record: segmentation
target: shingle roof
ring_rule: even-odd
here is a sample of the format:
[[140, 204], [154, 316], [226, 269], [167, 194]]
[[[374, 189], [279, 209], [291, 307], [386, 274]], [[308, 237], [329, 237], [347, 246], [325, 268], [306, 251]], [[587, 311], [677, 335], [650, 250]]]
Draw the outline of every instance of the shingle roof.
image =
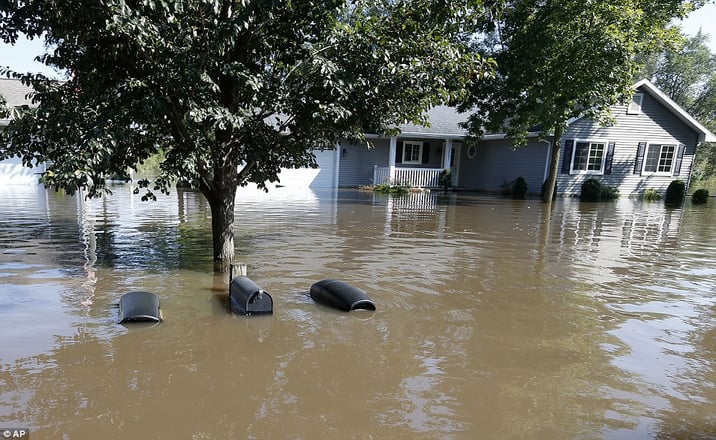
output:
[[26, 96], [33, 91], [31, 88], [22, 84], [21, 80], [0, 78], [0, 95], [4, 97], [8, 105], [12, 107], [27, 105], [32, 105], [30, 99]]
[[432, 108], [428, 112], [428, 119], [430, 122], [430, 127], [412, 124], [400, 124], [401, 137], [410, 136], [411, 134], [425, 136], [439, 136], [443, 138], [447, 137], [464, 138], [468, 132], [458, 124], [467, 121], [470, 113], [459, 113], [454, 107], [442, 106], [437, 106]]

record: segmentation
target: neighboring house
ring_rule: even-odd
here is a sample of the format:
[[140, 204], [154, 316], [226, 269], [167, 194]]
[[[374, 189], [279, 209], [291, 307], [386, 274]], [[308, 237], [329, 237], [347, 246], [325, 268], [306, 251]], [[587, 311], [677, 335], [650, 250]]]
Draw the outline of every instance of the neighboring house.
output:
[[[0, 184], [38, 184], [39, 173], [44, 172], [44, 167], [27, 168], [23, 166], [20, 158], [13, 158], [0, 161]], [[0, 78], [0, 95], [6, 100], [6, 105], [10, 108], [30, 106], [31, 104], [29, 97], [32, 89], [24, 85], [18, 80]], [[0, 118], [0, 132], [9, 125], [11, 119], [4, 119]]]
[[612, 125], [603, 127], [588, 119], [578, 119], [571, 121], [563, 137], [560, 171], [557, 184], [559, 193], [579, 194], [582, 182], [590, 178], [597, 178], [604, 184], [618, 188], [622, 195], [638, 195], [649, 189], [654, 189], [663, 193], [671, 181], [678, 179], [689, 183], [697, 146], [700, 142], [716, 142], [716, 136], [698, 122], [648, 80], [642, 80], [635, 85], [636, 92], [631, 103], [616, 106], [611, 110], [616, 122]]
[[[585, 179], [598, 178], [603, 184], [617, 187], [622, 195], [638, 195], [651, 188], [663, 193], [673, 179], [689, 181], [697, 145], [701, 142], [716, 142], [716, 137], [646, 79], [635, 84], [636, 93], [632, 103], [612, 106], [614, 125], [602, 126], [590, 119], [580, 118], [569, 121], [560, 146], [562, 150], [556, 191], [562, 195], [578, 195]], [[527, 181], [530, 194], [539, 194], [548, 174], [553, 137], [530, 132], [526, 146], [517, 149], [504, 134], [487, 134], [475, 144], [465, 144], [465, 132], [460, 125], [467, 117], [448, 107], [436, 107], [429, 112], [430, 128], [404, 124], [399, 135], [389, 138], [375, 138], [373, 149], [346, 144], [340, 146], [339, 174], [338, 185], [345, 187], [387, 182], [406, 183], [414, 186], [437, 187], [437, 177], [442, 169], [452, 169], [453, 185], [462, 189], [496, 192], [520, 175]]]

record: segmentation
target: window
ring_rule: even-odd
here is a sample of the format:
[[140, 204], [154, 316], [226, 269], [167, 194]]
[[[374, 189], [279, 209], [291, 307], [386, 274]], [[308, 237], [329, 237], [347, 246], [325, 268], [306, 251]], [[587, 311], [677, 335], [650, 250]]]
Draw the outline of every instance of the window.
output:
[[643, 98], [643, 93], [635, 93], [632, 99], [632, 101], [629, 105], [627, 110], [627, 114], [637, 114], [641, 113], [641, 110]]
[[575, 173], [600, 174], [604, 172], [604, 162], [607, 144], [607, 141], [589, 141], [575, 140], [571, 172]]
[[676, 145], [672, 144], [648, 144], [645, 156], [643, 172], [645, 173], [666, 174], [672, 174], [676, 156]]
[[412, 142], [406, 141], [403, 145], [403, 152], [402, 163], [407, 164], [422, 164], [422, 158], [423, 142]]
[[475, 158], [477, 151], [477, 147], [473, 144], [469, 146], [467, 152], [467, 157], [471, 159]]

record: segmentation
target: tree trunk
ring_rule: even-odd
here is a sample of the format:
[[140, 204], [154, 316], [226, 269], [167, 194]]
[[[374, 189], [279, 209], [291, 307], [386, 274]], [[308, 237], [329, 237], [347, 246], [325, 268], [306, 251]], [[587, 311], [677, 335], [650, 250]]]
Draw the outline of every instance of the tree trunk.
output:
[[552, 201], [555, 195], [557, 176], [560, 157], [562, 129], [559, 126], [554, 129], [554, 140], [552, 146], [551, 157], [548, 176], [544, 186], [544, 190], [542, 196], [543, 203], [551, 204]]
[[236, 184], [228, 188], [214, 189], [205, 193], [211, 209], [212, 222], [213, 255], [214, 261], [214, 271], [218, 273], [228, 272], [230, 265], [232, 262], [235, 254], [233, 229], [234, 221], [234, 214], [236, 190]]

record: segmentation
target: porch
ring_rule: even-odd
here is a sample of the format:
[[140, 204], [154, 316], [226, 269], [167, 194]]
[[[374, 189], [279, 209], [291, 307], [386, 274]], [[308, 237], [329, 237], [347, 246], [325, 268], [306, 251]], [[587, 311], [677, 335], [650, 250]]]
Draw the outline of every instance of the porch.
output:
[[441, 168], [415, 168], [393, 167], [380, 167], [374, 164], [373, 181], [375, 185], [384, 184], [405, 185], [417, 188], [436, 188], [440, 186], [439, 181], [440, 174], [444, 170]]
[[457, 173], [459, 168], [459, 154], [460, 144], [453, 145], [453, 138], [435, 137], [407, 134], [405, 138], [390, 137], [387, 166], [373, 164], [373, 175], [372, 182], [376, 185], [383, 184], [402, 185], [417, 188], [440, 188], [440, 177], [444, 170], [450, 170], [453, 185], [457, 183], [458, 179]]

